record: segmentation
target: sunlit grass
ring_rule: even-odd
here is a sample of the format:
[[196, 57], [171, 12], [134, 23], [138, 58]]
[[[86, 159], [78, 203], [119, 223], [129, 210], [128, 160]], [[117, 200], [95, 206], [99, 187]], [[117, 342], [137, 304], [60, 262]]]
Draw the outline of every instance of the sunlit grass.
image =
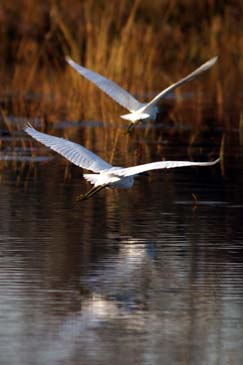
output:
[[[242, 49], [243, 41], [243, 34], [239, 15], [240, 5], [219, 5], [216, 1], [210, 0], [198, 3], [196, 9], [193, 1], [189, 0], [183, 2], [158, 0], [151, 2], [143, 0], [112, 2], [90, 0], [73, 2], [69, 4], [63, 0], [57, 3], [22, 1], [13, 3], [3, 0], [0, 14], [2, 23], [0, 52], [2, 61], [0, 72], [0, 78], [5, 81], [1, 90], [2, 98], [7, 94], [14, 99], [11, 107], [15, 113], [29, 116], [37, 113], [51, 115], [53, 120], [64, 116], [73, 119], [87, 118], [112, 120], [107, 111], [107, 107], [118, 113], [119, 108], [92, 85], [74, 72], [65, 64], [64, 57], [68, 53], [78, 62], [107, 76], [129, 90], [142, 100], [185, 75], [214, 55], [219, 55], [219, 64], [201, 78], [202, 91], [207, 93], [207, 97], [216, 102], [220, 113], [223, 105], [233, 102], [232, 96], [240, 85], [238, 78], [243, 72], [243, 55], [238, 50]], [[193, 83], [192, 90], [197, 90], [198, 84]], [[21, 101], [28, 98], [28, 106]]]
[[[1, 125], [11, 136], [23, 127], [23, 123], [10, 123], [8, 115], [13, 115], [26, 118], [38, 118], [39, 122], [37, 126], [41, 130], [56, 134], [55, 123], [61, 121], [97, 120], [103, 122], [104, 128], [83, 128], [80, 143], [91, 149], [100, 150], [103, 157], [112, 162], [116, 160], [116, 150], [123, 151], [123, 163], [139, 162], [139, 153], [153, 157], [146, 144], [146, 139], [155, 140], [162, 159], [164, 150], [160, 142], [166, 138], [170, 141], [177, 139], [178, 145], [184, 137], [183, 128], [193, 128], [187, 135], [188, 155], [192, 158], [191, 152], [204, 130], [214, 123], [227, 128], [236, 126], [242, 130], [241, 103], [240, 92], [242, 88], [243, 56], [241, 51], [243, 44], [243, 34], [240, 15], [242, 10], [240, 4], [225, 4], [210, 0], [195, 3], [191, 0], [182, 1], [156, 0], [152, 2], [147, 0], [125, 0], [110, 2], [102, 0], [90, 0], [69, 2], [62, 0], [57, 2], [27, 1], [10, 2], [2, 0], [0, 11], [0, 50], [1, 58], [0, 73]], [[78, 62], [112, 79], [135, 95], [141, 101], [149, 99], [164, 88], [192, 71], [201, 64], [213, 56], [219, 55], [219, 63], [198, 79], [176, 91], [177, 99], [164, 102], [166, 112], [158, 121], [169, 126], [168, 130], [163, 132], [149, 127], [137, 129], [134, 138], [124, 137], [125, 122], [120, 120], [119, 116], [124, 110], [93, 85], [73, 71], [65, 61], [65, 55], [69, 55]], [[58, 135], [78, 141], [76, 128], [64, 131], [58, 131]], [[13, 142], [13, 147], [20, 143], [23, 148], [32, 147], [32, 143], [23, 139], [23, 142]], [[235, 110], [236, 118], [232, 119], [225, 117], [227, 110]], [[138, 150], [130, 143], [133, 138], [142, 141]], [[188, 100], [183, 97], [185, 92], [193, 92]], [[69, 172], [67, 167], [64, 174], [68, 178]], [[4, 151], [5, 145], [3, 141], [0, 146]]]

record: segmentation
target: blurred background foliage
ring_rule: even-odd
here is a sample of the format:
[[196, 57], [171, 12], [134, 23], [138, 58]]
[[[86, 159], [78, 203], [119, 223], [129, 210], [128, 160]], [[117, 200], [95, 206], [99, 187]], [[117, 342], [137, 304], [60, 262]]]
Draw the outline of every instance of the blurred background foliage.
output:
[[[192, 85], [192, 90], [199, 95], [204, 92], [206, 99], [216, 103], [219, 111], [223, 108], [239, 108], [242, 88], [243, 62], [243, 2], [234, 0], [223, 1], [217, 0], [194, 1], [190, 0], [124, 0], [116, 1], [94, 0], [72, 0], [46, 1], [19, 0], [13, 1], [1, 0], [0, 11], [0, 77], [1, 85], [0, 92], [2, 109], [11, 110], [14, 114], [29, 117], [37, 114], [48, 115], [48, 121], [66, 117], [70, 119], [91, 118], [102, 119], [104, 110], [108, 104], [113, 111], [120, 108], [96, 88], [73, 71], [65, 62], [65, 54], [69, 55], [82, 64], [112, 79], [129, 90], [142, 100], [151, 96], [188, 73], [213, 56], [218, 55], [220, 60], [216, 66]], [[106, 114], [106, 120], [115, 119]]]

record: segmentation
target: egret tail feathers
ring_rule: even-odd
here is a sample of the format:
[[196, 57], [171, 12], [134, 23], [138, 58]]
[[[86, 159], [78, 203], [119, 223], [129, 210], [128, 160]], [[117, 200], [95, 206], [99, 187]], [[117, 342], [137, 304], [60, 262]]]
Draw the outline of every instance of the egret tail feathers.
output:
[[97, 186], [100, 184], [97, 184], [98, 180], [99, 180], [100, 174], [83, 174], [83, 177], [89, 182], [95, 186]]

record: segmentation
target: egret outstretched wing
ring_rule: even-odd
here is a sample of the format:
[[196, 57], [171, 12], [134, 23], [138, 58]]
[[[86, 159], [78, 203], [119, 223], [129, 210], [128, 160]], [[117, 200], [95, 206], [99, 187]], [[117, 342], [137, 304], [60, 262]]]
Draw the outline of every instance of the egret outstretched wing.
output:
[[35, 129], [29, 124], [25, 128], [25, 132], [30, 135], [35, 139], [58, 153], [74, 164], [85, 169], [90, 170], [94, 172], [99, 172], [103, 170], [111, 168], [112, 166], [98, 156], [87, 149], [80, 145], [62, 138], [57, 137], [53, 136], [40, 132]]
[[131, 112], [140, 108], [144, 105], [137, 100], [129, 93], [121, 87], [114, 82], [97, 73], [75, 63], [70, 57], [66, 57], [66, 61], [80, 74], [84, 77], [92, 82], [99, 88], [103, 91], [119, 104]]
[[141, 165], [125, 168], [116, 168], [114, 167], [111, 172], [116, 175], [123, 177], [131, 176], [147, 171], [161, 169], [168, 169], [181, 167], [194, 166], [210, 166], [215, 164], [219, 162], [220, 159], [216, 159], [215, 161], [209, 162], [203, 162], [181, 161], [160, 161]]
[[144, 109], [145, 112], [147, 108], [148, 108], [158, 103], [160, 99], [164, 97], [170, 93], [175, 89], [181, 85], [190, 81], [194, 79], [207, 70], [213, 66], [217, 61], [218, 57], [214, 57], [202, 65], [194, 71], [185, 77], [162, 91], [149, 102], [147, 104]]

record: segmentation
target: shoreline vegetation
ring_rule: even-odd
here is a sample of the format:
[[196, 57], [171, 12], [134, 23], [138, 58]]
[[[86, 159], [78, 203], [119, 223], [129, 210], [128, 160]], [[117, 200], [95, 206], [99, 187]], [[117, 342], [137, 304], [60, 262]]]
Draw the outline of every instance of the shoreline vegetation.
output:
[[[196, 129], [189, 137], [189, 144], [194, 143], [199, 130], [215, 123], [223, 128], [238, 128], [242, 131], [242, 108], [243, 40], [242, 17], [243, 5], [238, 1], [226, 1], [208, 0], [195, 2], [191, 0], [156, 0], [152, 2], [147, 0], [121, 1], [90, 0], [78, 1], [42, 1], [20, 0], [13, 2], [2, 0], [0, 10], [0, 53], [1, 57], [0, 70], [0, 120], [2, 127], [11, 134], [18, 130], [22, 130], [24, 123], [12, 123], [8, 116], [14, 116], [27, 121], [31, 118], [40, 119], [39, 130], [50, 131], [55, 124], [61, 121], [102, 121], [110, 127], [109, 133], [99, 128], [95, 131], [88, 127], [82, 141], [89, 148], [98, 135], [102, 136], [102, 144], [110, 145], [109, 150], [114, 151], [124, 130], [121, 126], [128, 127], [119, 117], [123, 110], [113, 101], [89, 82], [74, 72], [65, 61], [65, 56], [69, 55], [77, 62], [113, 80], [132, 93], [140, 100], [147, 100], [167, 86], [191, 72], [202, 63], [215, 56], [219, 57], [218, 64], [194, 81], [176, 90], [176, 99], [166, 100], [162, 103], [169, 107], [162, 114], [161, 119], [173, 124], [188, 125]], [[65, 137], [72, 138], [75, 128], [63, 133]], [[129, 144], [126, 137], [120, 147], [124, 148]], [[156, 132], [144, 130], [151, 136]], [[21, 145], [26, 146], [24, 139]]]

